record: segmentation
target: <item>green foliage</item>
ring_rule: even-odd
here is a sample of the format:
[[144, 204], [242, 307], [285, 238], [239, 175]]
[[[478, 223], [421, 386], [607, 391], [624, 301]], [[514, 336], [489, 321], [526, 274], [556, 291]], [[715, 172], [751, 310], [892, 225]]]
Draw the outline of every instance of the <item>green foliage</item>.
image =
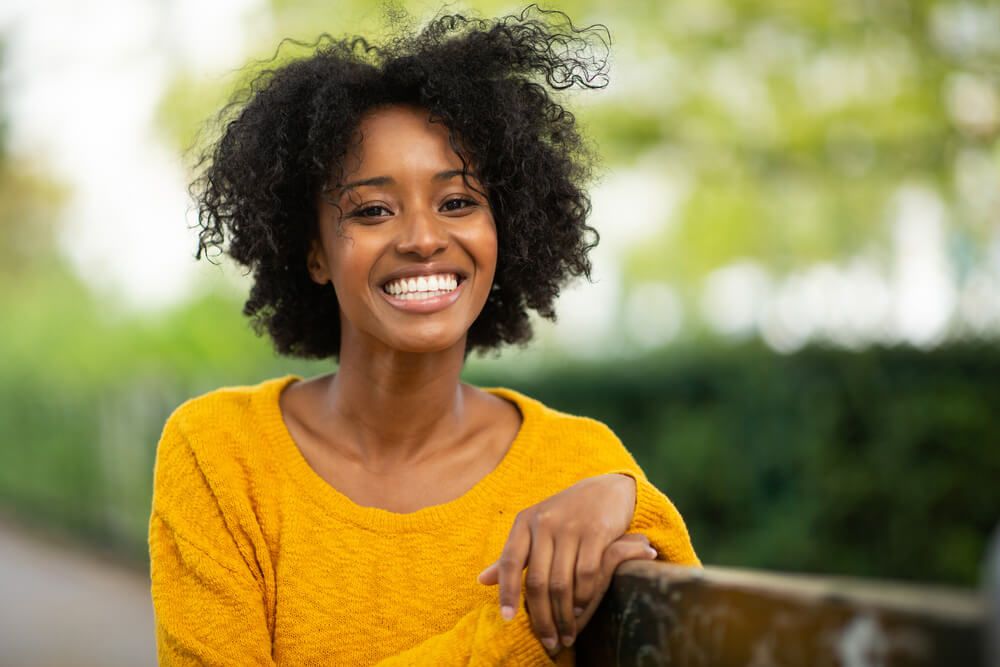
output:
[[229, 295], [211, 293], [175, 309], [155, 316], [127, 315], [113, 311], [94, 297], [55, 259], [46, 270], [20, 274], [16, 287], [0, 291], [0, 307], [16, 326], [9, 330], [0, 351], [0, 422], [3, 426], [3, 440], [0, 444], [0, 506], [23, 516], [25, 520], [67, 532], [139, 562], [146, 558], [145, 537], [151, 502], [152, 463], [159, 434], [167, 415], [184, 400], [224, 384], [241, 384], [288, 372], [311, 374], [318, 365], [277, 360], [267, 341], [255, 337], [240, 314], [240, 302]]

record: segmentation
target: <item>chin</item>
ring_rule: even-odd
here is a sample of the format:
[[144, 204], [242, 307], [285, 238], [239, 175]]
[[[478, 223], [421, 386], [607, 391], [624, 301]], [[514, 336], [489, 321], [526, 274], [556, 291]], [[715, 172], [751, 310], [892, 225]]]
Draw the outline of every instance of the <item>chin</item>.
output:
[[398, 351], [410, 354], [431, 354], [444, 352], [456, 345], [459, 341], [451, 341], [447, 343], [441, 343], [430, 341], [422, 341], [420, 342], [410, 341], [392, 346]]
[[456, 346], [460, 346], [464, 350], [467, 331], [463, 330], [458, 334], [452, 331], [442, 331], [408, 332], [408, 335], [394, 337], [389, 345], [398, 351], [410, 353], [436, 353], [448, 350]]

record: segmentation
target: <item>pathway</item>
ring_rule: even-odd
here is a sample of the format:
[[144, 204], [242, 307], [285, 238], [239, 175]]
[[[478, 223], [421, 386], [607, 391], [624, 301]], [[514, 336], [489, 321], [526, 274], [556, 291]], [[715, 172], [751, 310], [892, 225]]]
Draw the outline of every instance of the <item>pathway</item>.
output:
[[0, 527], [0, 667], [139, 667], [156, 664], [153, 616], [147, 577], [62, 542], [36, 536], [3, 519]]

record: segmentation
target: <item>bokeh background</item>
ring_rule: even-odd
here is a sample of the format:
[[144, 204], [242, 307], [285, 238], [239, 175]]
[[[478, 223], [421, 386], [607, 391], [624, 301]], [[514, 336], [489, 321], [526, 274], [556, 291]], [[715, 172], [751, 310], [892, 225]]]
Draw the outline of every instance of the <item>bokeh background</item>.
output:
[[[975, 587], [985, 546], [1000, 516], [1000, 6], [992, 0], [844, 0], [835, 3], [702, 0], [550, 1], [581, 25], [604, 23], [612, 33], [610, 86], [564, 97], [604, 160], [593, 192], [593, 222], [603, 237], [594, 255], [594, 282], [573, 284], [560, 298], [558, 323], [539, 322], [534, 344], [468, 363], [469, 381], [513, 386], [564, 410], [602, 418], [618, 432], [650, 476], [680, 506], [705, 563], [889, 578]], [[57, 532], [143, 572], [154, 448], [166, 415], [186, 398], [222, 385], [251, 383], [283, 373], [325, 373], [327, 365], [278, 359], [239, 315], [248, 280], [232, 267], [196, 263], [187, 184], [191, 177], [191, 147], [212, 137], [202, 126], [258, 64], [271, 58], [282, 36], [313, 42], [319, 33], [384, 35], [387, 17], [416, 24], [441, 9], [441, 3], [265, 0], [12, 0], [0, 9], [0, 512], [15, 523]], [[494, 15], [521, 11], [523, 4], [471, 0], [448, 8]]]

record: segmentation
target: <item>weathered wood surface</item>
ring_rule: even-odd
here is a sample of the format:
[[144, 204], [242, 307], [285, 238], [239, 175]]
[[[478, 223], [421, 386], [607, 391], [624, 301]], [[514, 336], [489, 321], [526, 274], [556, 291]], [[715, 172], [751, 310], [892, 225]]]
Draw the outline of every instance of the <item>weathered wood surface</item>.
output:
[[586, 666], [765, 667], [986, 667], [986, 604], [979, 595], [946, 589], [915, 587], [856, 580], [768, 574], [718, 568], [687, 568], [652, 562], [632, 562], [622, 565], [599, 610], [575, 645], [578, 664]]

